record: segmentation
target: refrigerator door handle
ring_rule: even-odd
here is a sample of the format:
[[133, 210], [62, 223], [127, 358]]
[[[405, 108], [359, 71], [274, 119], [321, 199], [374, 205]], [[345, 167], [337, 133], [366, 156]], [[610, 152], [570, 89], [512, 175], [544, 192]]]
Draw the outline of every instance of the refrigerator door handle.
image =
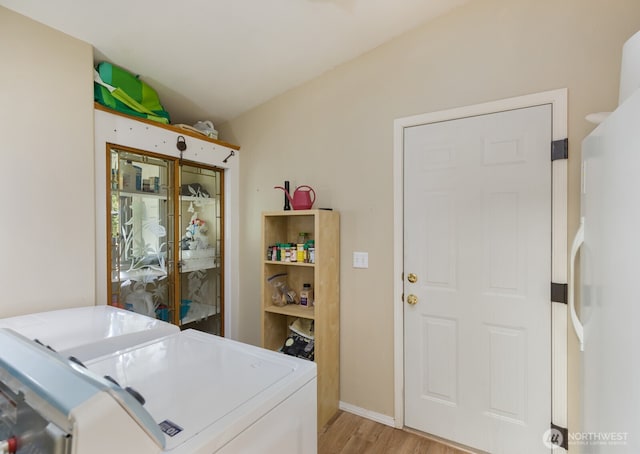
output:
[[569, 273], [568, 296], [568, 303], [571, 315], [572, 325], [580, 343], [580, 351], [584, 351], [584, 337], [583, 326], [577, 315], [575, 307], [574, 295], [575, 277], [575, 261], [577, 253], [584, 241], [584, 218], [580, 218], [580, 223], [572, 244], [570, 262]]

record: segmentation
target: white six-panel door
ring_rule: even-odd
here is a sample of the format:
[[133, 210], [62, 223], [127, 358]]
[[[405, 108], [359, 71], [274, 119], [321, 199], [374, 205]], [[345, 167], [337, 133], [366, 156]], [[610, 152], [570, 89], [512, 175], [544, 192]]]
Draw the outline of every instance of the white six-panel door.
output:
[[[551, 105], [544, 105], [491, 114], [404, 128], [404, 301], [418, 299], [414, 305], [404, 302], [405, 426], [493, 453], [529, 453], [548, 452], [541, 440], [548, 427], [551, 413], [551, 317], [550, 292], [551, 270]], [[408, 281], [409, 272], [417, 276], [415, 284]]]

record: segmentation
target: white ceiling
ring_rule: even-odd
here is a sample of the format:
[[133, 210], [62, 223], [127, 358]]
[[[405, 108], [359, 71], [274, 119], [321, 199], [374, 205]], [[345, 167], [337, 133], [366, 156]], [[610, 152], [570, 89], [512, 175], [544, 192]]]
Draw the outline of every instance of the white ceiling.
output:
[[95, 62], [107, 60], [137, 74], [158, 91], [161, 101], [172, 117], [172, 122], [192, 124], [199, 120], [211, 119], [216, 124], [226, 121], [270, 99], [376, 47], [394, 37], [470, 0], [187, 0], [179, 2], [164, 0], [0, 0], [0, 4], [93, 45]]

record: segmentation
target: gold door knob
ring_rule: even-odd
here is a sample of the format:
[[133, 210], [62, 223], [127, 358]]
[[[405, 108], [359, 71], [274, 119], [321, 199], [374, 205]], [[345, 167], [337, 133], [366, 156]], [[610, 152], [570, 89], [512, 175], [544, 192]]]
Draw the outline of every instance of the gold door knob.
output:
[[408, 280], [410, 283], [414, 283], [417, 282], [418, 278], [416, 274], [412, 273], [409, 273], [408, 276]]
[[412, 294], [409, 294], [407, 298], [407, 303], [411, 305], [413, 305], [417, 304], [418, 300], [417, 296]]

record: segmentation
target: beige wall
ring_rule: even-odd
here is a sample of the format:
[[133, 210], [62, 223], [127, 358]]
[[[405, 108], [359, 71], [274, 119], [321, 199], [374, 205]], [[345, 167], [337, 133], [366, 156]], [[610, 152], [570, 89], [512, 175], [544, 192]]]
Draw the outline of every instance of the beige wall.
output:
[[3, 212], [0, 223], [0, 237], [3, 245], [0, 251], [0, 280], [3, 284], [0, 317], [50, 309], [93, 304], [95, 287], [94, 264], [95, 249], [94, 232], [93, 173], [92, 47], [87, 44], [0, 7], [0, 160], [0, 206]]
[[[574, 233], [578, 212], [579, 157], [581, 140], [593, 127], [584, 120], [586, 113], [611, 110], [616, 106], [622, 43], [640, 28], [640, 3], [636, 0], [476, 0], [446, 16], [421, 27], [268, 102], [221, 127], [225, 139], [242, 145], [241, 264], [240, 338], [257, 345], [260, 339], [259, 311], [260, 271], [260, 211], [282, 209], [282, 192], [271, 188], [288, 178], [294, 185], [311, 184], [318, 192], [318, 207], [331, 207], [341, 212], [341, 401], [386, 415], [394, 415], [393, 372], [393, 250], [392, 239], [393, 217], [392, 182], [393, 122], [395, 118], [565, 87], [569, 89], [570, 190], [570, 235]], [[369, 270], [351, 269], [352, 251], [369, 251]], [[570, 381], [577, 384], [578, 358], [573, 333], [569, 341], [572, 352]], [[570, 421], [576, 422], [577, 390], [572, 387]]]

